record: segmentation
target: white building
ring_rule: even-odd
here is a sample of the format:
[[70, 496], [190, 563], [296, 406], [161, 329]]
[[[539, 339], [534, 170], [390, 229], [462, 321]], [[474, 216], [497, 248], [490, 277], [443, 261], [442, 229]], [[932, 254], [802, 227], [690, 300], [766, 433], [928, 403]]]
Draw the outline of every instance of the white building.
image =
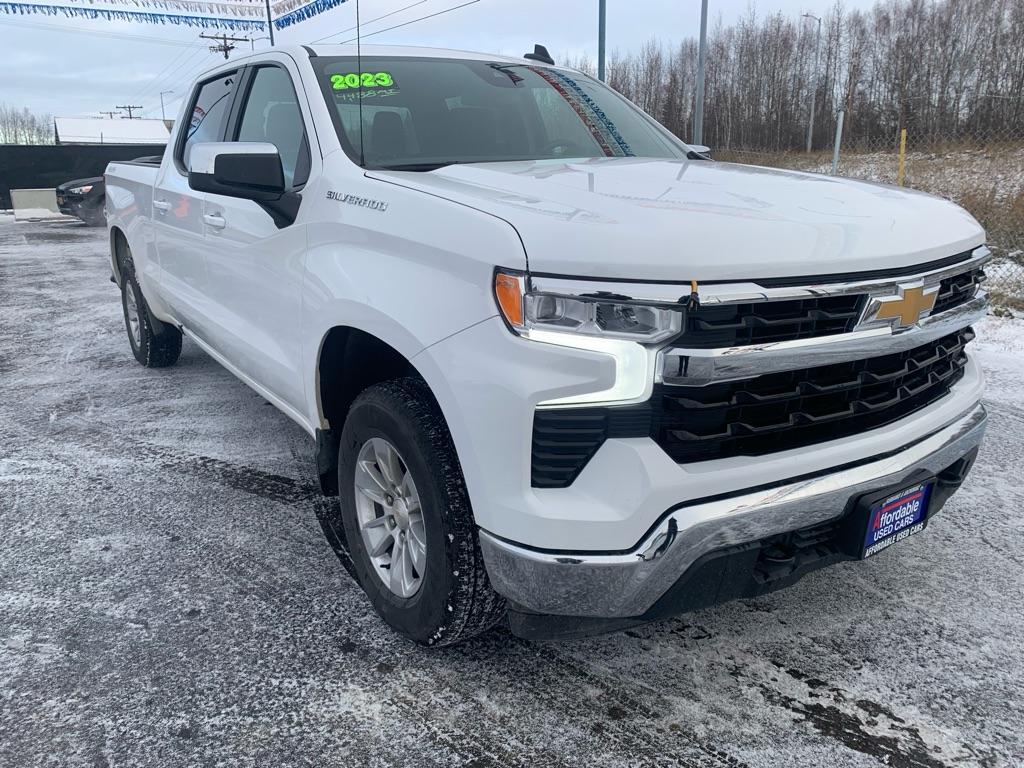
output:
[[55, 140], [57, 144], [167, 144], [170, 132], [169, 122], [158, 119], [112, 119], [98, 118], [56, 117], [54, 121], [55, 127]]

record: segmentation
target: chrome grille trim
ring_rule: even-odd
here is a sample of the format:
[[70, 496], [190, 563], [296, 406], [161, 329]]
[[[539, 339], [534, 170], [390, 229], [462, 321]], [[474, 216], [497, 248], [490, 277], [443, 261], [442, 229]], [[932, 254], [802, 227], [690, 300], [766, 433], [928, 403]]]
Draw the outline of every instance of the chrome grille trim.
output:
[[748, 346], [712, 349], [674, 347], [661, 351], [657, 367], [657, 382], [672, 385], [697, 386], [749, 378], [766, 374], [815, 367], [907, 351], [965, 328], [985, 316], [988, 306], [987, 294], [980, 292], [973, 299], [943, 313], [925, 318], [918, 324], [901, 331], [895, 331], [888, 325], [843, 334]]

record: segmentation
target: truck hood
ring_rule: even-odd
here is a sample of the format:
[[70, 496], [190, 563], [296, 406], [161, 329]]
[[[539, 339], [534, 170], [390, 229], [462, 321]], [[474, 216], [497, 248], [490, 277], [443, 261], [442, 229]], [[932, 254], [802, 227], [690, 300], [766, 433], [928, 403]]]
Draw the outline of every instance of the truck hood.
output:
[[962, 253], [984, 243], [984, 230], [968, 213], [949, 201], [901, 188], [821, 175], [718, 162], [605, 158], [575, 162], [549, 161], [455, 165], [427, 173], [372, 171], [367, 175], [465, 204], [506, 220], [521, 234], [531, 272], [645, 281], [746, 280], [856, 272], [910, 266]]

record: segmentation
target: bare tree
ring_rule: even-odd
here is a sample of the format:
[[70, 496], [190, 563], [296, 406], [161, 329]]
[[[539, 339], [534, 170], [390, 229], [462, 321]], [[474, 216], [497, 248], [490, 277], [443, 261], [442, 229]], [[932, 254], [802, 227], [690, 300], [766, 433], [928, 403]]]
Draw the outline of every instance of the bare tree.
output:
[[35, 115], [26, 108], [19, 109], [0, 103], [0, 143], [9, 144], [54, 144], [54, 133], [52, 117], [48, 115]]
[[[884, 0], [868, 11], [847, 11], [839, 1], [823, 19], [820, 70], [813, 72], [816, 26], [778, 13], [760, 18], [753, 9], [731, 26], [719, 21], [710, 34], [705, 111], [704, 141], [717, 149], [787, 150], [799, 148], [804, 140], [810, 98], [816, 98], [815, 145], [828, 145], [840, 106], [846, 110], [846, 139], [854, 145], [876, 146], [895, 141], [900, 128], [909, 128], [918, 140], [931, 136], [950, 138], [1002, 135], [1022, 137], [1024, 127], [1024, 0]], [[697, 43], [689, 38], [670, 51], [653, 39], [635, 53], [612, 52], [608, 69], [608, 83], [684, 138], [692, 136]]]

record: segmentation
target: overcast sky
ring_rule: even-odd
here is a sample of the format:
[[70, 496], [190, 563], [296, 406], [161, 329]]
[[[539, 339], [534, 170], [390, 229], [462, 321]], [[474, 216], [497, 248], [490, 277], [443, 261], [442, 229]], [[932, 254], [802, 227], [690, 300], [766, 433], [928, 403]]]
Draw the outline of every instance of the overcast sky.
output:
[[[71, 116], [92, 116], [128, 103], [142, 105], [145, 117], [160, 117], [160, 91], [174, 90], [165, 96], [168, 117], [173, 116], [193, 74], [220, 60], [198, 41], [199, 29], [42, 16], [0, 16], [0, 102], [42, 113]], [[466, 0], [424, 0], [414, 7], [374, 24], [368, 21], [410, 4], [416, 0], [363, 0], [361, 10], [367, 42], [439, 46], [518, 55], [532, 49], [534, 42], [544, 43], [556, 57], [588, 54], [596, 60], [597, 0], [484, 0], [441, 16], [377, 35], [372, 32], [460, 4]], [[653, 36], [670, 43], [699, 32], [700, 0], [608, 0], [608, 47], [625, 51], [636, 48]], [[755, 7], [759, 17], [779, 10], [794, 17], [809, 11], [822, 15], [832, 4], [832, 0], [764, 0], [754, 6], [747, 0], [711, 0], [711, 26], [720, 18], [727, 25]], [[355, 12], [352, 0], [330, 11], [277, 33], [279, 43], [306, 43], [354, 25]], [[875, 0], [846, 0], [845, 8], [870, 7]], [[268, 45], [266, 39], [255, 43], [256, 47]], [[251, 47], [243, 42], [239, 50]]]

